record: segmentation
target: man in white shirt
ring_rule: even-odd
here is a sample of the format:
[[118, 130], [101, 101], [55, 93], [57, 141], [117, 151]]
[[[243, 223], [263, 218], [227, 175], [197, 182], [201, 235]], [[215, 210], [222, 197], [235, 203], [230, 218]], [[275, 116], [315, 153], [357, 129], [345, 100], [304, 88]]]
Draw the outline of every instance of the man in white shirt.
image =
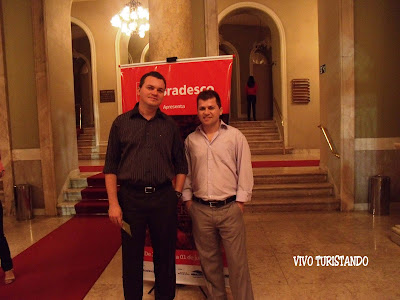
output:
[[207, 90], [200, 93], [197, 98], [198, 115], [201, 125], [185, 139], [185, 144], [189, 170], [183, 190], [183, 200], [192, 219], [193, 233], [207, 287], [209, 299], [226, 299], [226, 295], [221, 246], [221, 241], [225, 251], [228, 265], [230, 286], [234, 300], [253, 300], [253, 294], [247, 259], [245, 233], [245, 228], [243, 219], [244, 203], [251, 200], [253, 181], [250, 150], [246, 138], [239, 130], [224, 123], [220, 118], [222, 111], [221, 102], [218, 93], [212, 90]]

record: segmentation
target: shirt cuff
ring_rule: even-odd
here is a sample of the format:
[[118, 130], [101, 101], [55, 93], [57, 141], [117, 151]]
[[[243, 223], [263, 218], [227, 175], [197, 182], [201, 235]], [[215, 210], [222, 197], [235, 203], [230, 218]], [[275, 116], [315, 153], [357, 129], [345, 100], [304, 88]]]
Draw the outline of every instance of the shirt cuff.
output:
[[184, 201], [188, 201], [192, 200], [192, 196], [193, 196], [192, 192], [187, 190], [183, 190], [182, 195], [182, 200]]
[[247, 202], [251, 201], [251, 193], [249, 193], [245, 191], [237, 191], [236, 197], [236, 201], [239, 202]]

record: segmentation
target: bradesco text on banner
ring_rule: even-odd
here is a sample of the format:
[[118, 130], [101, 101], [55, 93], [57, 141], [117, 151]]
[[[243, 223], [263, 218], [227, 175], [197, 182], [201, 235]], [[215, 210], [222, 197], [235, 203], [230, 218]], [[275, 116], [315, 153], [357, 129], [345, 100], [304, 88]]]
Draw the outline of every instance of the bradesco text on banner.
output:
[[224, 113], [229, 115], [232, 65], [233, 55], [178, 60], [172, 63], [159, 62], [127, 65], [121, 66], [122, 109], [123, 112], [130, 111], [139, 100], [139, 97], [137, 92], [141, 76], [150, 71], [157, 71], [165, 77], [167, 84], [165, 96], [160, 108], [165, 113], [169, 115], [197, 115], [196, 97], [202, 90], [211, 89], [217, 91], [220, 96]]

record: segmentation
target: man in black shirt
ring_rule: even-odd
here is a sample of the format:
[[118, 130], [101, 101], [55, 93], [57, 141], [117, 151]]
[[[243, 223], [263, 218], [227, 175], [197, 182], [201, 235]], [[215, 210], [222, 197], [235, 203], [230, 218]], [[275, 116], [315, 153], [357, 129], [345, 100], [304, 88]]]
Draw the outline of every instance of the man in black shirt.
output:
[[[126, 299], [142, 299], [143, 293], [143, 261], [146, 227], [148, 226], [152, 243], [155, 278], [155, 299], [169, 300], [174, 298], [176, 277], [175, 272], [175, 253], [177, 229], [177, 202], [180, 197], [187, 172], [187, 164], [185, 156], [183, 143], [177, 126], [174, 120], [160, 111], [159, 106], [163, 99], [166, 86], [165, 78], [159, 72], [150, 72], [142, 76], [138, 89], [139, 101], [132, 110], [117, 117], [114, 121], [110, 132], [104, 170], [109, 203], [109, 217], [112, 222], [122, 227], [122, 220], [130, 224], [131, 236], [122, 230], [123, 286]], [[117, 193], [117, 179], [121, 186]], [[175, 183], [174, 188], [171, 182], [175, 176]]]

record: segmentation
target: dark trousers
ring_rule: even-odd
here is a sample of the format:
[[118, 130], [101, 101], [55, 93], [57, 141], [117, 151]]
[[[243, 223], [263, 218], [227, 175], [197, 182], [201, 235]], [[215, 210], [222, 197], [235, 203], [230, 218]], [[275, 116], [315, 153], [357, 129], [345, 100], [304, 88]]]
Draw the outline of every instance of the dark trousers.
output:
[[1, 202], [0, 203], [0, 254], [1, 266], [4, 272], [7, 271], [11, 270], [13, 267], [13, 265], [7, 240], [4, 234], [3, 223], [3, 208]]
[[149, 194], [134, 189], [128, 185], [123, 185], [119, 192], [119, 199], [123, 213], [123, 219], [131, 226], [132, 238], [126, 232], [122, 231], [123, 283], [125, 299], [134, 300], [142, 299], [143, 293], [143, 264], [146, 229], [148, 225], [153, 251], [153, 258], [155, 278], [155, 299], [160, 300], [167, 300], [174, 299], [175, 295], [176, 276], [175, 271], [175, 255], [177, 231], [177, 203], [178, 199], [172, 186], [170, 186]]
[[253, 120], [256, 121], [256, 112], [255, 108], [256, 104], [256, 95], [248, 95], [247, 98], [247, 112], [248, 120], [250, 121], [251, 110], [252, 108], [253, 116]]

